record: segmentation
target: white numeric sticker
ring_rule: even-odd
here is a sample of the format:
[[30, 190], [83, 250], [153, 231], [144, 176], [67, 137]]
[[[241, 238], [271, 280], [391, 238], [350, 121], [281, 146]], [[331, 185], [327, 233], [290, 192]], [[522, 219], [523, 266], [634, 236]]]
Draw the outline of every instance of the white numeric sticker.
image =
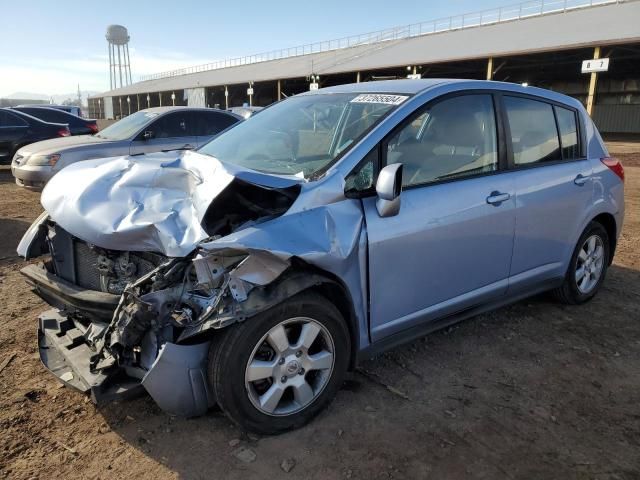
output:
[[409, 97], [400, 95], [380, 94], [361, 94], [351, 100], [351, 103], [373, 103], [377, 104], [398, 105], [405, 101]]

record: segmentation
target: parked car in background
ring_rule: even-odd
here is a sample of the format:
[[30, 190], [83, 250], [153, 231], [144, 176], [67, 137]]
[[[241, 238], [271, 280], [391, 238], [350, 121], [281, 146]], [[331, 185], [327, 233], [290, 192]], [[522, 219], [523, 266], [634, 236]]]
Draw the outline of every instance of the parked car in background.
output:
[[43, 299], [55, 308], [40, 315], [38, 340], [43, 363], [64, 382], [100, 400], [144, 388], [164, 411], [185, 416], [203, 415], [214, 402], [242, 428], [270, 435], [302, 426], [327, 406], [340, 387], [346, 371], [375, 354], [481, 312], [551, 289], [563, 304], [582, 304], [596, 296], [613, 259], [624, 216], [624, 170], [609, 154], [589, 115], [578, 100], [547, 90], [499, 82], [432, 79], [358, 83], [327, 88], [290, 97], [220, 135], [195, 152], [83, 162], [68, 167], [52, 180], [41, 196], [45, 213], [29, 228], [17, 250], [26, 259], [43, 255], [44, 264], [26, 266], [22, 271]]
[[25, 145], [47, 139], [70, 136], [70, 130], [66, 124], [53, 123], [44, 121], [22, 112], [7, 108], [0, 108], [0, 163], [9, 163], [13, 157], [16, 151]]
[[99, 131], [96, 119], [86, 119], [62, 110], [45, 107], [36, 107], [29, 106], [25, 107], [13, 107], [13, 109], [33, 116], [45, 121], [50, 122], [67, 124], [72, 135], [84, 135], [97, 133]]
[[65, 167], [76, 162], [89, 159], [142, 154], [161, 151], [182, 150], [193, 150], [206, 143], [223, 130], [243, 119], [229, 112], [213, 109], [185, 107], [156, 107], [137, 112], [116, 122], [93, 136], [79, 136], [42, 142], [24, 147], [17, 152], [12, 165], [12, 172], [18, 185], [39, 192], [51, 177]]
[[66, 105], [44, 104], [26, 104], [24, 105], [18, 105], [18, 107], [42, 107], [51, 108], [63, 111], [77, 116], [82, 118], [82, 112], [80, 107], [71, 105]]
[[246, 119], [256, 114], [260, 111], [266, 107], [252, 106], [240, 106], [236, 107], [232, 107], [226, 110], [240, 116]]

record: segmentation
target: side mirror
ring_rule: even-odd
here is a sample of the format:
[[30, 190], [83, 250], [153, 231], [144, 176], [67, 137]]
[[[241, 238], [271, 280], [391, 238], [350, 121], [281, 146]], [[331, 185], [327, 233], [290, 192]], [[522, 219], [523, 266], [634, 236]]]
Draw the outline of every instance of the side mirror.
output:
[[402, 176], [403, 165], [400, 163], [395, 163], [384, 167], [380, 172], [376, 184], [376, 190], [378, 198], [376, 204], [377, 211], [381, 217], [388, 217], [397, 215], [399, 213], [401, 204]]
[[143, 139], [146, 140], [150, 140], [154, 138], [155, 136], [154, 132], [149, 130], [143, 132]]

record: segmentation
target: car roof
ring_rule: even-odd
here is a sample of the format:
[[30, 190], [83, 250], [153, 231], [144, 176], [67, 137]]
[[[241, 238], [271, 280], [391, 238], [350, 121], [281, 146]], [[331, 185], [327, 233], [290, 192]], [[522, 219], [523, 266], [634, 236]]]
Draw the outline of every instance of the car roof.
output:
[[13, 110], [21, 111], [23, 109], [32, 109], [39, 110], [52, 111], [66, 115], [76, 118], [81, 118], [70, 113], [65, 110], [62, 110], [58, 108], [52, 108], [48, 106], [30, 105], [23, 106], [9, 107]]
[[408, 79], [386, 80], [339, 85], [302, 93], [301, 95], [308, 95], [334, 93], [370, 93], [403, 94], [414, 95], [430, 89], [436, 86], [440, 87], [448, 85], [466, 84], [465, 88], [474, 89], [486, 89], [513, 92], [534, 95], [548, 100], [557, 101], [571, 106], [575, 108], [580, 108], [581, 103], [573, 97], [557, 92], [532, 86], [527, 86], [515, 83], [484, 80], [437, 78], [430, 79]]
[[221, 109], [204, 107], [175, 106], [164, 106], [160, 107], [153, 107], [145, 109], [140, 110], [137, 112], [152, 113], [158, 115], [163, 115], [171, 112], [180, 111], [191, 111], [212, 112], [216, 112], [227, 116], [232, 117], [238, 120], [244, 120], [244, 117], [235, 113]]
[[156, 113], [160, 114], [172, 111], [188, 110], [191, 111], [215, 111], [223, 113], [229, 113], [224, 110], [204, 107], [177, 106], [163, 106], [161, 107], [153, 107], [140, 110], [141, 112]]
[[443, 84], [460, 82], [466, 80], [432, 78], [434, 79], [410, 79], [384, 80], [346, 84], [328, 87], [313, 91], [305, 92], [304, 95], [320, 94], [325, 93], [388, 93], [415, 94], [432, 87]]

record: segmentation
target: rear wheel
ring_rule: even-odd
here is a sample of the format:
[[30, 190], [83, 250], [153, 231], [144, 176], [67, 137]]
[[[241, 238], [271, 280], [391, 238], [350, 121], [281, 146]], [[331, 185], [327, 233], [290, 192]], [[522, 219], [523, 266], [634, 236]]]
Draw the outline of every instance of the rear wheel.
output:
[[606, 229], [599, 223], [591, 222], [585, 230], [579, 240], [574, 251], [563, 285], [554, 291], [555, 296], [564, 303], [571, 304], [581, 304], [593, 298], [599, 289], [605, 277], [610, 258], [609, 239]]
[[274, 434], [302, 426], [330, 403], [340, 386], [347, 368], [350, 354], [349, 334], [340, 312], [322, 296], [304, 292], [271, 309], [223, 331], [217, 345], [212, 347], [209, 357], [209, 379], [220, 407], [230, 418], [245, 429], [264, 434]]

